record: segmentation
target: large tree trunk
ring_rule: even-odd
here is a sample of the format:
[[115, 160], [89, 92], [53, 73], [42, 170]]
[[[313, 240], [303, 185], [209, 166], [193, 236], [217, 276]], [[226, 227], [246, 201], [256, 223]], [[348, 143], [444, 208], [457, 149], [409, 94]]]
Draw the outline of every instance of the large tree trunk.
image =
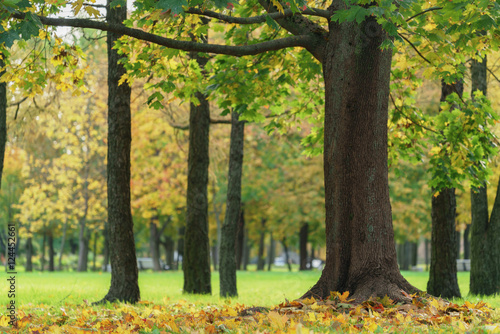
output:
[[[0, 190], [1, 188], [1, 184], [3, 172], [4, 162], [4, 157], [7, 138], [7, 128], [6, 124], [7, 116], [7, 82], [0, 82]], [[4, 54], [0, 53], [0, 69], [4, 67], [5, 65], [3, 58]], [[0, 71], [0, 79], [3, 75], [4, 71]]]
[[[113, 47], [117, 39], [122, 36], [112, 33], [108, 33], [107, 43], [108, 51], [108, 162], [107, 170], [108, 174], [107, 182], [108, 204], [109, 238], [109, 243], [111, 270], [111, 285], [109, 291], [102, 301], [120, 301], [134, 303], [140, 300], [140, 293], [138, 283], [138, 274], [130, 199], [130, 157], [131, 135], [131, 116], [130, 103], [131, 87], [127, 84], [118, 85], [118, 81], [126, 71], [122, 64], [117, 64], [121, 57]], [[121, 24], [127, 18], [127, 7], [124, 3], [119, 6], [112, 8], [108, 7], [107, 16], [107, 22], [111, 24]], [[110, 5], [111, 0], [108, 0], [106, 5]]]
[[[458, 241], [456, 230], [456, 206], [455, 189], [449, 188], [441, 190], [438, 195], [432, 197], [432, 227], [431, 250], [431, 258], [430, 273], [427, 288], [428, 293], [445, 298], [461, 297], [457, 279], [457, 265], [456, 265]], [[463, 81], [452, 85], [448, 85], [443, 82], [442, 87], [441, 102], [445, 101], [448, 95], [456, 92], [461, 96], [463, 92]]]
[[308, 254], [307, 250], [308, 236], [308, 227], [309, 227], [308, 223], [304, 223], [301, 227], [300, 229], [299, 236], [299, 247], [300, 261], [299, 270], [301, 271], [309, 269], [308, 266]]
[[235, 241], [238, 228], [238, 222], [240, 217], [241, 199], [241, 186], [244, 146], [244, 122], [239, 120], [239, 113], [233, 110], [232, 115], [230, 150], [228, 173], [228, 184], [226, 210], [224, 222], [222, 227], [220, 255], [220, 297], [227, 297], [237, 296], [236, 271], [236, 262]]
[[152, 258], [153, 262], [153, 270], [156, 271], [161, 271], [160, 258], [160, 237], [157, 224], [158, 220], [157, 217], [151, 220], [150, 223], [150, 254]]
[[33, 254], [33, 250], [32, 237], [30, 236], [26, 239], [25, 250], [26, 254], [26, 258], [25, 271], [28, 272], [32, 272], [33, 270], [32, 258]]
[[[381, 51], [380, 46], [387, 35], [372, 17], [367, 17], [362, 23], [350, 22], [339, 24], [331, 21], [328, 40], [322, 61], [325, 86], [324, 161], [326, 222], [326, 265], [319, 280], [304, 296], [327, 298], [331, 291], [347, 291], [359, 302], [374, 296], [383, 297], [387, 295], [395, 301], [408, 300], [401, 291], [411, 292], [418, 291], [403, 278], [398, 269], [394, 239], [388, 183], [387, 131], [389, 87], [392, 50]], [[345, 2], [333, 1], [341, 8]]]
[[[487, 186], [471, 189], [471, 212], [472, 216], [471, 227], [471, 254], [470, 293], [477, 295], [492, 295], [500, 292], [500, 184], [499, 180], [494, 206], [491, 217], [488, 216]], [[487, 93], [487, 61], [486, 58], [481, 62], [473, 60], [471, 67], [472, 85], [472, 94], [477, 90], [481, 90], [485, 96]]]

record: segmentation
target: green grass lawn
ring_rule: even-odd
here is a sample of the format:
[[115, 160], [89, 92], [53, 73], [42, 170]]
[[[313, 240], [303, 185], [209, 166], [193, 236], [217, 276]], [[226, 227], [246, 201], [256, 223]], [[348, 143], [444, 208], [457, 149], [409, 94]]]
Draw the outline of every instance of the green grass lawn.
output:
[[[17, 304], [24, 305], [31, 303], [32, 305], [43, 304], [53, 306], [82, 304], [85, 299], [91, 302], [99, 300], [107, 293], [110, 282], [110, 273], [70, 273], [66, 272], [42, 273], [34, 273], [18, 273], [16, 290], [17, 298]], [[320, 271], [297, 272], [289, 272], [282, 270], [268, 272], [244, 271], [238, 272], [238, 287], [239, 297], [231, 302], [249, 305], [271, 306], [278, 304], [287, 299], [292, 300], [298, 298], [312, 286], [318, 279], [320, 275]], [[226, 300], [219, 298], [219, 279], [218, 272], [212, 272], [212, 296], [187, 295], [182, 293], [183, 277], [182, 271], [176, 272], [140, 272], [139, 281], [141, 292], [141, 299], [161, 304], [167, 304], [175, 301], [182, 300], [199, 305], [222, 303]], [[403, 272], [404, 276], [415, 286], [425, 291], [428, 278], [428, 272]], [[475, 303], [482, 298], [468, 296], [469, 286], [469, 272], [458, 272], [458, 279], [461, 292], [465, 299]], [[483, 299], [496, 308], [500, 308], [500, 296]], [[4, 292], [0, 296], [0, 303], [4, 305], [8, 302], [7, 293], [7, 284], [2, 288]]]

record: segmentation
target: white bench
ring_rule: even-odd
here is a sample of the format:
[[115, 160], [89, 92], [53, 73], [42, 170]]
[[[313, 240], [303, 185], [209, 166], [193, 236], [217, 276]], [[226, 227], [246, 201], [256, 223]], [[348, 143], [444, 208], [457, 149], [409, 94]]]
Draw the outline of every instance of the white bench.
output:
[[457, 259], [457, 271], [470, 271], [470, 259]]

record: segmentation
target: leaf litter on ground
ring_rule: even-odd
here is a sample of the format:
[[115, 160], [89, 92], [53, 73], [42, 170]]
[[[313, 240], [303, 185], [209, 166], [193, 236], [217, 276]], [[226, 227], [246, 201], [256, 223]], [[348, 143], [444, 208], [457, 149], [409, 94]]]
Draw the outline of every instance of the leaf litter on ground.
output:
[[424, 295], [415, 294], [410, 296], [411, 303], [396, 303], [387, 297], [371, 299], [358, 304], [349, 298], [349, 293], [332, 292], [330, 298], [323, 300], [317, 300], [313, 298], [287, 301], [273, 308], [251, 307], [229, 301], [222, 305], [196, 305], [182, 300], [162, 305], [146, 301], [142, 301], [135, 305], [119, 303], [96, 306], [85, 304], [81, 306], [69, 305], [58, 309], [47, 305], [23, 305], [18, 311], [18, 319], [16, 328], [9, 328], [9, 318], [5, 315], [0, 316], [0, 332], [21, 333], [207, 333], [293, 333], [301, 334], [329, 332], [352, 333], [412, 333], [416, 332], [433, 333], [500, 333], [500, 310], [491, 308], [488, 304], [481, 302], [474, 304], [467, 301], [462, 305]]

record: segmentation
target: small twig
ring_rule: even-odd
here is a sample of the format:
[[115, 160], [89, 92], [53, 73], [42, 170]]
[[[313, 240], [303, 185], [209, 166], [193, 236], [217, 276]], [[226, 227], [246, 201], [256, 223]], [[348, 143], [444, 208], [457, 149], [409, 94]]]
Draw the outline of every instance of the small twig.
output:
[[495, 75], [493, 71], [491, 71], [491, 69], [487, 67], [487, 71], [500, 83], [500, 79]]

